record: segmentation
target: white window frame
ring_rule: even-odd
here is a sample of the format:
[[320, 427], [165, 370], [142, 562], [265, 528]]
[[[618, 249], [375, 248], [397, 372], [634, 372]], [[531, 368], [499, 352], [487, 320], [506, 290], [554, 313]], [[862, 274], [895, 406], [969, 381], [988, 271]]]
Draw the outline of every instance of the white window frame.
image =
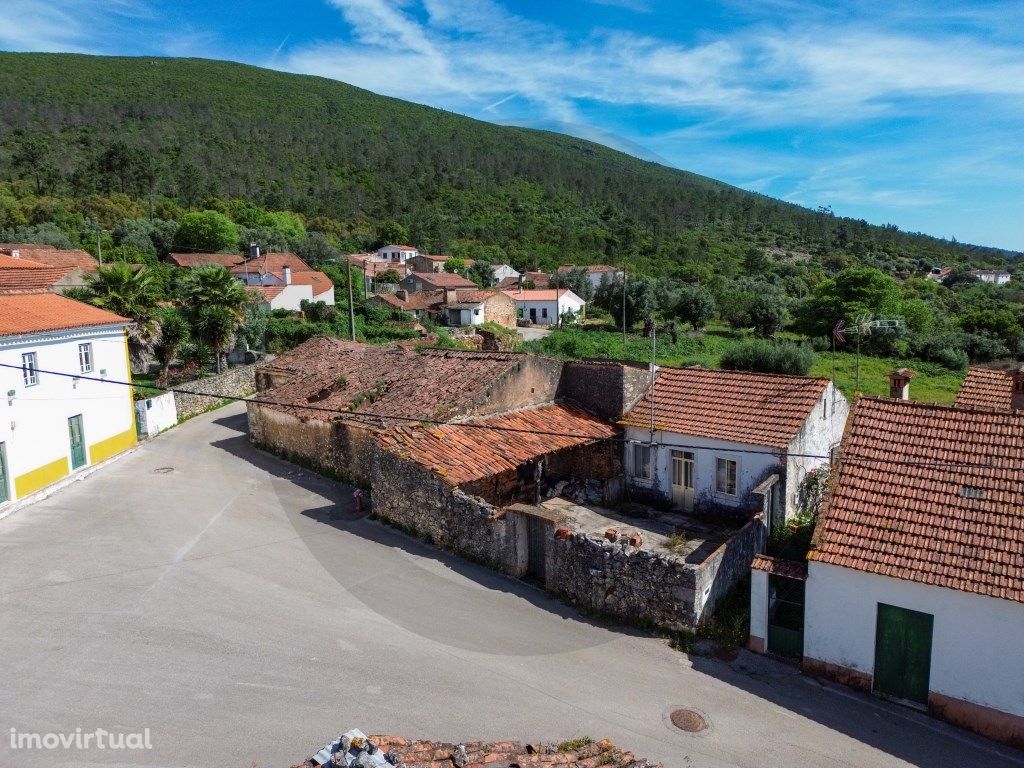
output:
[[37, 353], [35, 351], [22, 354], [22, 369], [24, 385], [26, 387], [36, 386], [39, 382], [38, 361]]
[[[632, 453], [631, 458], [632, 476], [637, 479], [648, 480], [653, 480], [653, 456], [652, 445], [638, 442], [632, 444]], [[643, 458], [646, 453], [646, 459]]]
[[81, 373], [88, 373], [92, 372], [94, 368], [93, 359], [93, 347], [91, 342], [87, 342], [78, 344], [78, 351], [80, 370]]
[[[725, 456], [716, 456], [715, 483], [715, 489], [718, 494], [731, 497], [737, 497], [739, 488], [739, 477], [740, 471], [739, 460]], [[732, 491], [729, 490], [729, 467], [731, 464], [733, 468], [732, 485]], [[725, 471], [725, 483], [723, 489], [722, 478], [722, 473], [723, 463]]]

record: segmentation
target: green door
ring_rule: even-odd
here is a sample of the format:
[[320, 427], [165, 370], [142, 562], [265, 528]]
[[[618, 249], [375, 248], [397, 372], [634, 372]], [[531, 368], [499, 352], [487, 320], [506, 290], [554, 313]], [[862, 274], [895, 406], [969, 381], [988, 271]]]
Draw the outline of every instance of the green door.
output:
[[877, 613], [875, 657], [874, 690], [878, 693], [898, 699], [923, 704], [927, 703], [929, 688], [930, 664], [933, 626], [933, 615], [879, 603]]
[[0, 503], [7, 502], [10, 498], [7, 464], [6, 453], [6, 446], [4, 442], [0, 442]]
[[82, 421], [82, 416], [78, 415], [69, 418], [68, 423], [72, 465], [72, 470], [80, 468], [86, 464], [86, 455]]

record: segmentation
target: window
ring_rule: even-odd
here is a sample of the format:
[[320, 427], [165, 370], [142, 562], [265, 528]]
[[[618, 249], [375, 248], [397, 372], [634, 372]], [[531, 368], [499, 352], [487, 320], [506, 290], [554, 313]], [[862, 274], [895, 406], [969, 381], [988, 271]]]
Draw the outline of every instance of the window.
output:
[[542, 308], [542, 318], [547, 318], [548, 316], [548, 309], [546, 308]]
[[38, 384], [38, 369], [37, 356], [35, 352], [31, 352], [22, 354], [23, 381], [26, 387]]
[[85, 373], [91, 372], [93, 368], [92, 347], [92, 343], [83, 343], [78, 345], [80, 372]]
[[736, 495], [737, 491], [737, 462], [733, 460], [721, 458], [717, 458], [716, 477], [716, 489], [719, 493], [723, 493], [729, 495]]
[[651, 479], [652, 475], [651, 470], [651, 446], [643, 444], [634, 444], [633, 449], [633, 460], [632, 462], [633, 476], [638, 478]]

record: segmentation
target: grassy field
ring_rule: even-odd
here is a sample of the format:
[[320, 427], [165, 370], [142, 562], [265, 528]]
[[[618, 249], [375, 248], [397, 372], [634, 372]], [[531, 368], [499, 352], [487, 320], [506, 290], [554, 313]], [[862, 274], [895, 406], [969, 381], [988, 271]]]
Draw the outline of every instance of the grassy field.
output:
[[[907, 366], [919, 372], [911, 384], [911, 397], [916, 400], [952, 404], [963, 378], [963, 373], [949, 371], [933, 364], [912, 360], [898, 360], [861, 356], [858, 386], [856, 354], [840, 352], [835, 354], [835, 381], [846, 396], [851, 399], [856, 390], [869, 395], [888, 395], [888, 373], [895, 368]], [[622, 334], [602, 325], [554, 330], [548, 337], [523, 344], [523, 350], [568, 359], [601, 358], [650, 362], [652, 341], [637, 334], [628, 334], [624, 343]], [[678, 333], [675, 344], [665, 333], [657, 338], [657, 362], [662, 365], [682, 366], [699, 364], [708, 367], [718, 367], [723, 353], [744, 338], [725, 327], [712, 325], [700, 334]], [[810, 375], [833, 378], [833, 359], [830, 352], [816, 353]]]

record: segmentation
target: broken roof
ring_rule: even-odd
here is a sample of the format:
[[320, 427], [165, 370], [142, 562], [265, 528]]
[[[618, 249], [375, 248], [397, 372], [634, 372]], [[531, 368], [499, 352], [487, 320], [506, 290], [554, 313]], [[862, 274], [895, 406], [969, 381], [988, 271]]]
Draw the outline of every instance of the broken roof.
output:
[[[712, 369], [660, 367], [657, 372], [653, 393], [655, 429], [662, 431], [780, 449], [785, 449], [799, 433], [818, 404], [829, 383], [829, 379], [789, 375]], [[652, 391], [648, 390], [638, 403], [619, 422], [627, 426], [650, 428]]]
[[971, 367], [957, 395], [955, 404], [958, 408], [987, 409], [1006, 411], [1022, 407], [1014, 398], [1014, 386], [1015, 376], [1013, 372], [977, 367]]
[[316, 337], [269, 364], [274, 370], [292, 372], [291, 380], [264, 394], [264, 398], [282, 404], [267, 406], [305, 417], [326, 420], [350, 418], [357, 423], [373, 428], [379, 421], [361, 417], [360, 413], [413, 418], [445, 419], [458, 408], [482, 393], [499, 377], [510, 372], [521, 363], [523, 356], [515, 353], [483, 352], [431, 349], [418, 352], [393, 345], [384, 346], [343, 342]]
[[860, 398], [852, 410], [842, 446], [840, 463], [818, 523], [809, 559], [871, 573], [1024, 603], [1024, 413], [971, 410], [891, 399]]
[[386, 450], [425, 466], [438, 474], [446, 483], [455, 486], [515, 469], [526, 462], [549, 453], [614, 437], [618, 429], [575, 406], [560, 404], [550, 404], [470, 421], [440, 425], [401, 424], [378, 436], [378, 441]]

